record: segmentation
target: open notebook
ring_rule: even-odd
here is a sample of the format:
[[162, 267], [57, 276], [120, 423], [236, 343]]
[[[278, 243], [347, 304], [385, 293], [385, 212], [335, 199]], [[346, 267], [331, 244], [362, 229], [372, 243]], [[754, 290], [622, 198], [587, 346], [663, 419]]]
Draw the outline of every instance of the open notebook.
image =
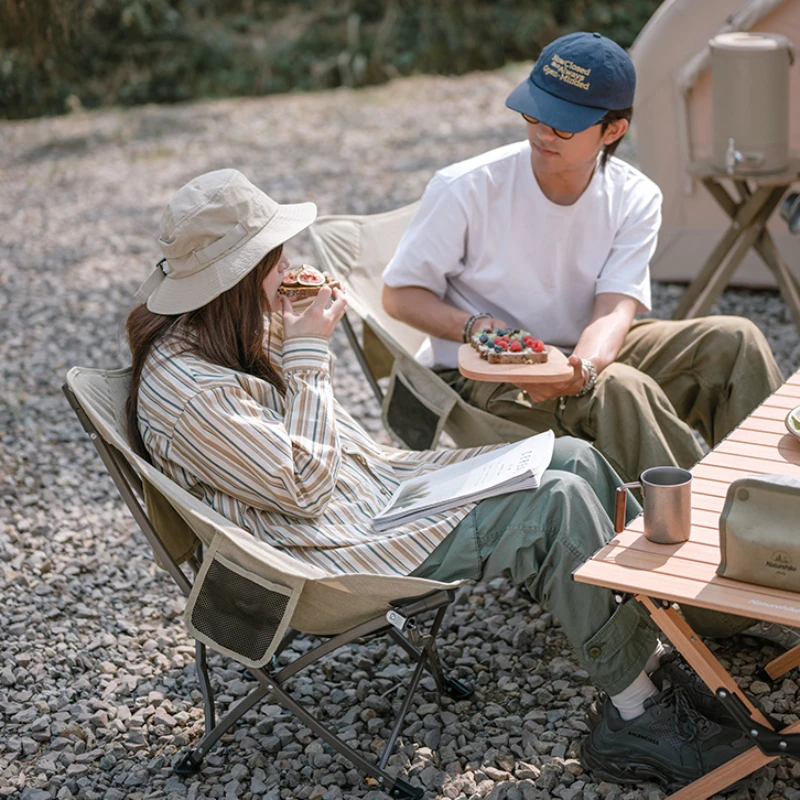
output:
[[383, 531], [447, 509], [510, 492], [538, 488], [541, 476], [550, 463], [555, 439], [551, 430], [463, 461], [434, 470], [422, 476], [401, 483], [384, 510], [373, 519], [373, 528]]

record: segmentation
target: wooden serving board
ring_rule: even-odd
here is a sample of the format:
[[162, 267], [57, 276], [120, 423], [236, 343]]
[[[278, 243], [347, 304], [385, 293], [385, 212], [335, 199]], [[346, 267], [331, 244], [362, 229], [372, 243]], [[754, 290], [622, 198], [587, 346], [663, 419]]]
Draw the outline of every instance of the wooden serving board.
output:
[[572, 376], [573, 369], [568, 363], [567, 358], [557, 347], [546, 345], [548, 361], [540, 364], [492, 364], [481, 358], [477, 350], [470, 344], [462, 344], [458, 351], [458, 367], [461, 374], [468, 378], [487, 382], [540, 383], [554, 383], [566, 380]]

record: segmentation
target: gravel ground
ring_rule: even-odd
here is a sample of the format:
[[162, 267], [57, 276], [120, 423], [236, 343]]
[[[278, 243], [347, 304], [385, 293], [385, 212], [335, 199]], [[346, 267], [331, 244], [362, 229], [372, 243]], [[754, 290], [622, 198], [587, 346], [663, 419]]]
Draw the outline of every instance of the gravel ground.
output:
[[[417, 199], [435, 168], [520, 137], [520, 126], [502, 102], [523, 71], [515, 69], [463, 77], [407, 79], [374, 89], [112, 111], [1, 125], [0, 264], [0, 614], [0, 796], [28, 800], [196, 798], [382, 798], [353, 769], [275, 705], [261, 705], [212, 751], [200, 776], [185, 781], [171, 774], [173, 756], [202, 733], [202, 718], [193, 668], [193, 648], [181, 622], [182, 599], [167, 577], [154, 567], [145, 544], [59, 391], [70, 365], [121, 366], [127, 361], [120, 333], [134, 291], [158, 257], [153, 236], [163, 204], [184, 181], [207, 170], [234, 165], [282, 201], [315, 200], [322, 213], [379, 212]], [[647, 798], [664, 797], [653, 785], [633, 790], [592, 781], [575, 760], [576, 745], [586, 730], [582, 716], [595, 694], [552, 616], [525, 602], [504, 579], [463, 591], [440, 636], [443, 658], [456, 675], [477, 685], [473, 702], [438, 700], [429, 683], [420, 689], [392, 764], [410, 770], [413, 782], [447, 798]], [[396, 677], [407, 672], [407, 660], [396, 647], [377, 642], [347, 650], [295, 681], [297, 691], [369, 754], [387, 732]], [[764, 329], [786, 374], [800, 367], [799, 341], [780, 298], [775, 293], [730, 291], [714, 311], [746, 314]], [[739, 637], [717, 647], [723, 661], [778, 719], [793, 721], [798, 684], [788, 678], [773, 689], [753, 680], [758, 665], [777, 652]], [[377, 408], [339, 335], [338, 394], [353, 413], [383, 441]], [[738, 798], [800, 798], [800, 766], [777, 760], [736, 793]], [[248, 690], [247, 677], [233, 662], [212, 655], [211, 670], [221, 709]], [[657, 316], [668, 314], [681, 288], [656, 286]], [[294, 260], [311, 259], [308, 241], [298, 239]], [[372, 690], [386, 699], [367, 708], [359, 703]]]

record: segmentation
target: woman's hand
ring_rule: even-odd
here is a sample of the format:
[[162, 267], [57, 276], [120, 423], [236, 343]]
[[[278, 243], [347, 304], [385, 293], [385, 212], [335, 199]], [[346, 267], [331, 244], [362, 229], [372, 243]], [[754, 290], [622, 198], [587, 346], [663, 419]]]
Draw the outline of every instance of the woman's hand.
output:
[[284, 340], [304, 336], [315, 336], [329, 339], [336, 325], [344, 314], [347, 304], [346, 296], [341, 289], [323, 286], [320, 290], [312, 303], [301, 313], [295, 314], [290, 300], [281, 294], [282, 311], [284, 330]]

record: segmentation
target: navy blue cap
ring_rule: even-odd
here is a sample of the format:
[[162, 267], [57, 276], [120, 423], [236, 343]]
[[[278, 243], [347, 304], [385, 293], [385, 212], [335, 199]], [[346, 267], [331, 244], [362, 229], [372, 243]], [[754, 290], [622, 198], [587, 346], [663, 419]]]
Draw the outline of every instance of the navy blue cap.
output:
[[608, 110], [624, 109], [633, 106], [636, 78], [633, 63], [624, 49], [614, 42], [598, 33], [579, 32], [562, 36], [545, 47], [527, 79], [514, 89], [505, 101], [508, 108], [532, 117], [556, 129], [575, 133], [585, 130], [600, 121]]

